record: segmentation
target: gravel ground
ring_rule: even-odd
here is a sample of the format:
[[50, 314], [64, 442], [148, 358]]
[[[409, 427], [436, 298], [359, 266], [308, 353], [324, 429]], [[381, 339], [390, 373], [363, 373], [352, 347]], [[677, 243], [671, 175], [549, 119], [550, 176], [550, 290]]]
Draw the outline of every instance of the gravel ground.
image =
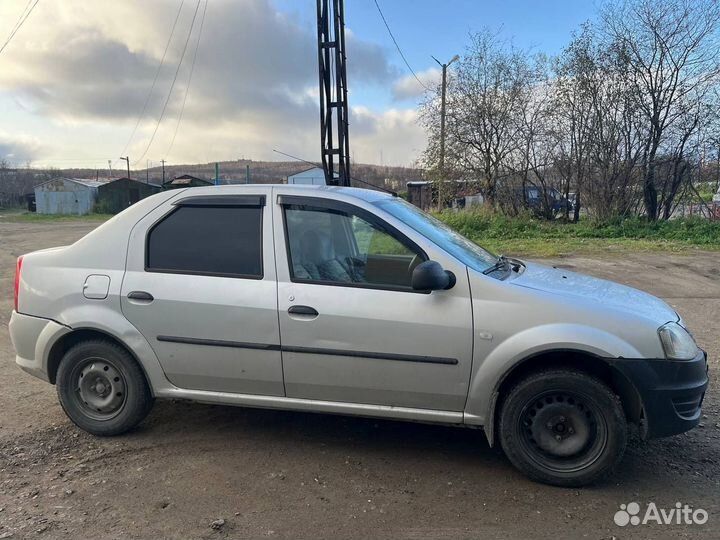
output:
[[[700, 252], [683, 256], [658, 253], [615, 255], [611, 259], [575, 257], [544, 261], [640, 287], [669, 301], [682, 314], [710, 356], [713, 373], [701, 427], [681, 436], [647, 442], [633, 441], [618, 475], [604, 484], [580, 490], [560, 489], [532, 483], [516, 472], [500, 454], [489, 447], [480, 431], [354, 418], [158, 401], [149, 418], [135, 431], [123, 437], [102, 439], [85, 434], [70, 424], [59, 407], [53, 387], [22, 373], [14, 364], [14, 356], [7, 332], [15, 257], [24, 252], [74, 241], [95, 225], [80, 222], [36, 223], [0, 223], [0, 394], [0, 538], [480, 538], [720, 538], [720, 422], [718, 391], [715, 379], [720, 353], [720, 254]], [[670, 509], [679, 501], [707, 511], [710, 517], [706, 525], [616, 526], [612, 519], [619, 506], [634, 501]]]

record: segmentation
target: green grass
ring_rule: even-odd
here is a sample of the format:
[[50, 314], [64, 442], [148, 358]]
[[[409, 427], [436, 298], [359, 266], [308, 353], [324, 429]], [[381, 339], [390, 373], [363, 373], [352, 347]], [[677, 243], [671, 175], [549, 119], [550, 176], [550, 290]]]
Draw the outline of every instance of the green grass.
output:
[[107, 214], [91, 213], [86, 215], [66, 214], [39, 214], [31, 212], [13, 209], [7, 210], [0, 210], [0, 221], [19, 223], [37, 223], [67, 221], [81, 221], [102, 223], [114, 216]]
[[484, 211], [473, 211], [459, 212], [445, 211], [435, 215], [470, 239], [494, 252], [512, 255], [549, 256], [559, 256], [572, 253], [583, 253], [587, 254], [635, 251], [669, 251], [681, 253], [699, 249], [708, 250], [720, 250], [720, 223], [700, 218], [686, 218], [654, 223], [638, 218], [617, 219], [606, 222], [596, 222], [587, 219], [575, 224], [567, 224], [559, 221], [549, 222], [526, 216], [512, 218]]

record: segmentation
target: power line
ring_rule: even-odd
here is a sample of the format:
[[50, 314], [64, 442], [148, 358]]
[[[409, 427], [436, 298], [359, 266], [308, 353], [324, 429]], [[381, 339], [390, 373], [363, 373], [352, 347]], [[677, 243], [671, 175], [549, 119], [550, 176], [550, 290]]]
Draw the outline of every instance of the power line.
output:
[[27, 4], [26, 4], [12, 28], [11, 32], [10, 30], [10, 34], [11, 34], [16, 31], [16, 30], [19, 26], [21, 21], [28, 10], [28, 9], [33, 2], [33, 0], [28, 0]]
[[[313, 162], [304, 159], [282, 151], [274, 149], [272, 151], [279, 154], [313, 166], [323, 170], [323, 167], [321, 163]], [[355, 177], [350, 177], [351, 180], [364, 184], [381, 191], [385, 192], [394, 196], [398, 196], [396, 192], [360, 179]]]
[[150, 89], [148, 93], [141, 112], [138, 118], [134, 128], [128, 140], [120, 154], [121, 155], [126, 155], [127, 150], [134, 136], [144, 115], [157, 82], [174, 34], [178, 20], [180, 16], [185, 0], [182, 0], [173, 23], [172, 28], [161, 59], [155, 74], [155, 76]]
[[409, 71], [411, 72], [413, 76], [422, 87], [427, 91], [431, 91], [419, 78], [413, 69], [410, 65], [398, 43], [391, 30], [387, 21], [377, 0], [374, 0], [375, 5], [393, 42], [397, 50]]
[[[35, 0], [31, 7], [27, 10], [27, 5], [23, 12], [26, 15], [21, 14], [21, 15], [18, 21], [5, 42], [0, 49], [1, 54], [7, 46], [15, 35], [23, 25], [30, 15], [40, 0]], [[25, 13], [26, 9], [28, 13]]]
[[195, 48], [188, 79], [182, 104], [171, 143], [166, 153], [166, 157], [168, 156], [173, 147], [177, 135], [184, 111], [185, 106], [191, 83], [195, 64], [202, 34], [206, 12], [207, 10], [208, 0], [205, 0], [204, 8], [201, 19]]
[[134, 162], [134, 166], [141, 162], [149, 150], [154, 140], [165, 113], [173, 91], [180, 69], [182, 65], [187, 48], [196, 19], [200, 4], [200, 0], [198, 0], [188, 33], [176, 71], [166, 99], [162, 111], [149, 142], [141, 156]]

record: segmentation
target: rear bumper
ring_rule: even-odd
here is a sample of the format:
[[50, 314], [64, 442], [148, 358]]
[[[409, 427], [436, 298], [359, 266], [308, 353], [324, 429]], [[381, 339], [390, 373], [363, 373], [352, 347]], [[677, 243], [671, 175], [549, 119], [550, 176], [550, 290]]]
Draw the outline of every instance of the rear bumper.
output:
[[703, 350], [691, 361], [673, 361], [665, 359], [642, 360], [638, 359], [618, 359], [614, 365], [633, 383], [641, 398], [646, 424], [646, 433], [648, 438], [663, 437], [688, 431], [698, 424], [702, 415], [701, 407], [708, 383], [707, 355]]
[[9, 332], [11, 340], [16, 352], [16, 364], [27, 373], [49, 382], [48, 361], [50, 350], [52, 346], [60, 336], [70, 331], [69, 328], [51, 320], [23, 314], [13, 311], [9, 324]]

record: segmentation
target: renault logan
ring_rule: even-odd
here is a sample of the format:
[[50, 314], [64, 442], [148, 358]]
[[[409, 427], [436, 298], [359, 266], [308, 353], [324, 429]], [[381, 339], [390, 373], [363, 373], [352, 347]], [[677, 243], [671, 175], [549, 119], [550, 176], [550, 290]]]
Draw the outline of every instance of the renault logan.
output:
[[609, 474], [623, 457], [629, 423], [637, 425], [642, 437], [661, 437], [686, 431], [698, 423], [707, 382], [707, 360], [676, 312], [662, 300], [629, 287], [525, 261], [493, 255], [401, 199], [374, 191], [328, 187], [248, 185], [173, 190], [140, 201], [72, 245], [30, 253], [18, 258], [10, 332], [20, 368], [55, 385], [61, 405], [74, 424], [95, 435], [118, 435], [144, 420], [155, 398], [189, 399], [199, 402], [367, 416], [482, 428], [492, 446], [499, 443], [510, 461], [532, 479], [561, 486], [582, 486]]

